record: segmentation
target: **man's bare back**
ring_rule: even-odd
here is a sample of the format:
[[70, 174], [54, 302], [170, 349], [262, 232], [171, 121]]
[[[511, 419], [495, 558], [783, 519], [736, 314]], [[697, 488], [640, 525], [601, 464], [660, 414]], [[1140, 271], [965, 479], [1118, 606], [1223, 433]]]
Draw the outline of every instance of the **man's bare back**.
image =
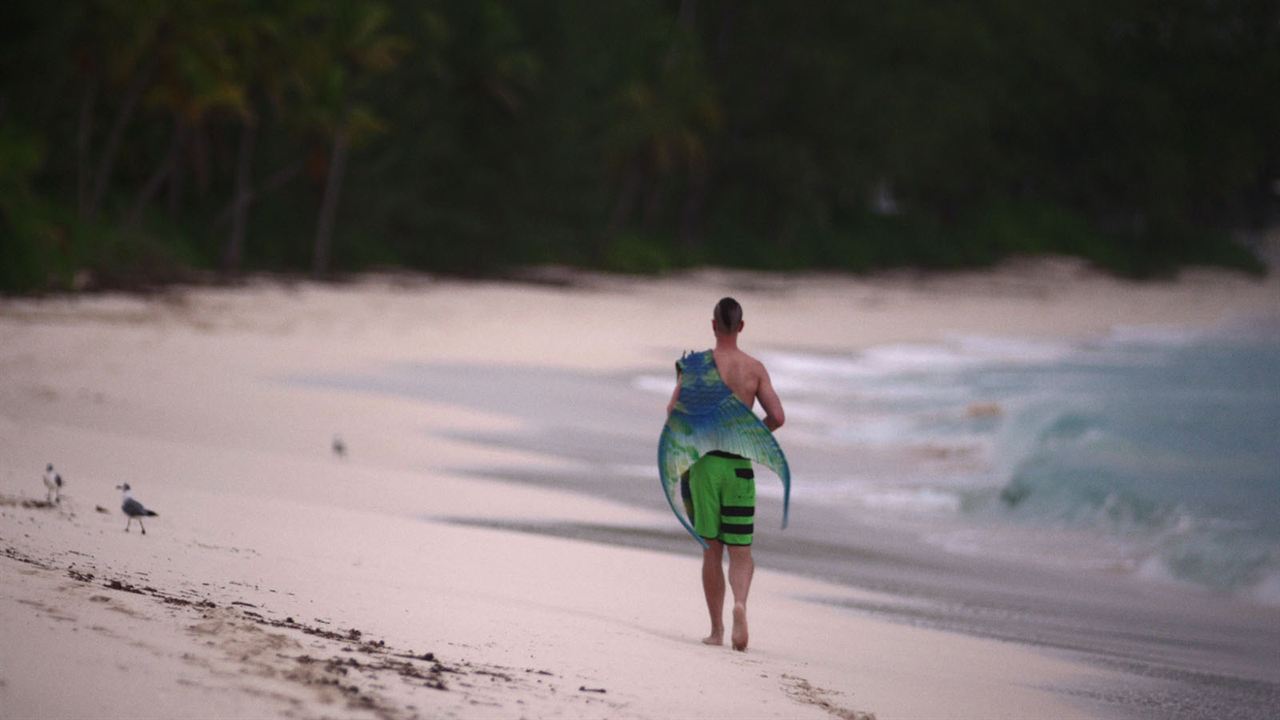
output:
[[773, 388], [768, 372], [761, 362], [736, 347], [736, 337], [734, 344], [718, 342], [713, 352], [717, 369], [722, 379], [734, 394], [749, 408], [753, 408], [758, 399], [766, 414], [765, 425], [772, 431], [783, 425], [784, 417], [781, 403]]

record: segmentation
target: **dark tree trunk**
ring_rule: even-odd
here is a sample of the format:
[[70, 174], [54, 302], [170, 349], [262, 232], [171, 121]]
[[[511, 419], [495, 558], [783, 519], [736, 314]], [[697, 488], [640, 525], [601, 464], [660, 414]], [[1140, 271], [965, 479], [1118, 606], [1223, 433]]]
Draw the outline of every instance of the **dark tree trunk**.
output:
[[233, 204], [232, 225], [223, 257], [223, 269], [227, 272], [236, 272], [240, 269], [246, 231], [248, 214], [252, 193], [252, 176], [251, 165], [257, 129], [256, 120], [247, 119], [243, 122], [238, 154]]
[[[255, 190], [251, 187], [246, 201], [250, 207], [258, 200], [285, 185], [302, 174], [305, 166], [303, 162], [297, 162], [279, 170], [272, 175]], [[236, 209], [236, 197], [231, 200], [213, 221], [214, 228], [220, 228], [231, 222]]]
[[629, 220], [634, 211], [635, 206], [641, 190], [643, 172], [637, 159], [632, 159], [628, 164], [608, 228], [607, 235], [612, 236], [621, 230]]
[[647, 230], [652, 229], [656, 224], [664, 209], [664, 201], [663, 184], [655, 173], [648, 178], [648, 184], [642, 216], [642, 225]]
[[102, 202], [108, 188], [116, 159], [125, 130], [131, 122], [139, 99], [149, 85], [159, 60], [155, 53], [149, 53], [148, 58], [135, 74], [126, 91], [114, 123], [106, 141], [101, 158], [97, 166], [97, 171], [92, 190], [84, 215], [87, 219], [95, 219], [100, 211]]
[[[691, 35], [694, 31], [697, 9], [697, 0], [681, 0], [677, 11], [676, 24], [684, 32]], [[669, 68], [678, 59], [680, 44], [674, 37], [670, 46], [669, 46], [665, 63]]]
[[333, 230], [349, 146], [349, 137], [346, 127], [344, 126], [335, 131], [332, 154], [330, 162], [320, 211], [313, 256], [313, 274], [317, 277], [321, 277], [328, 273], [329, 269]]
[[726, 61], [731, 43], [735, 21], [740, 7], [738, 3], [728, 3], [722, 8], [719, 31], [717, 35], [715, 57], [717, 69], [722, 69]]
[[189, 127], [184, 134], [183, 141], [175, 158], [168, 177], [168, 211], [171, 217], [176, 218], [180, 209], [185, 176], [186, 162], [190, 140], [191, 130]]
[[710, 173], [704, 166], [698, 165], [691, 170], [689, 182], [681, 215], [679, 234], [680, 241], [686, 249], [696, 248], [700, 243], [700, 235], [703, 213], [708, 193], [710, 178]]
[[143, 212], [166, 181], [176, 169], [186, 133], [185, 123], [180, 120], [175, 120], [171, 143], [165, 157], [139, 193], [126, 224], [136, 226], [139, 222]]
[[91, 164], [91, 144], [98, 83], [96, 75], [89, 75], [82, 97], [77, 136], [77, 209], [81, 216], [85, 217], [88, 207], [92, 169]]
[[204, 123], [194, 129], [192, 140], [192, 157], [193, 169], [196, 180], [196, 186], [199, 198], [203, 200], [207, 197], [210, 185], [209, 157], [208, 144], [208, 129]]

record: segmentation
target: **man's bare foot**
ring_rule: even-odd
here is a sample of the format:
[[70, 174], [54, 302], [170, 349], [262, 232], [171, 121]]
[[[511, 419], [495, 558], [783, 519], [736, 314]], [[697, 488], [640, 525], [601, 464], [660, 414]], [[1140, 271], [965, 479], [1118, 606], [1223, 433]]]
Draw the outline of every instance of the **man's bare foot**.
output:
[[723, 645], [723, 629], [713, 631], [710, 635], [702, 639], [703, 644], [714, 646], [719, 646]]
[[745, 651], [748, 643], [748, 630], [745, 605], [740, 603], [735, 603], [733, 613], [732, 645], [734, 650]]

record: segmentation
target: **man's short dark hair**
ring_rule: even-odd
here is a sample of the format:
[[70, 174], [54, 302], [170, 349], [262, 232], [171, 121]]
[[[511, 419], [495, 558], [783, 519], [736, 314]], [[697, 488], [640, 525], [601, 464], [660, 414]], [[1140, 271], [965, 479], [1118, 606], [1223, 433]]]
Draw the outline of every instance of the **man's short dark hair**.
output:
[[732, 297], [724, 297], [717, 303], [714, 313], [714, 317], [723, 333], [735, 333], [742, 320], [743, 313], [741, 305]]

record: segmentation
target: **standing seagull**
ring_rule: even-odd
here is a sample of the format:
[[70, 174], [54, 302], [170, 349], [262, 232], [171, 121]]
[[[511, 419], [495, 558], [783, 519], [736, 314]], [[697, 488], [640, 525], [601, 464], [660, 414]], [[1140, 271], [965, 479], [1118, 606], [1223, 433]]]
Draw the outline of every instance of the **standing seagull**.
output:
[[142, 517], [153, 517], [159, 515], [155, 512], [147, 509], [138, 501], [132, 497], [130, 485], [126, 483], [115, 488], [123, 491], [123, 497], [122, 510], [128, 516], [129, 520], [126, 526], [126, 532], [129, 531], [133, 519], [137, 519], [142, 530], [142, 534], [146, 534], [145, 527], [142, 522]]
[[340, 435], [335, 435], [332, 442], [332, 449], [337, 458], [344, 459], [347, 451], [345, 444]]
[[50, 505], [56, 502], [60, 504], [60, 491], [63, 485], [63, 481], [60, 475], [54, 471], [53, 464], [48, 463], [43, 477], [43, 481], [48, 491], [47, 501]]

